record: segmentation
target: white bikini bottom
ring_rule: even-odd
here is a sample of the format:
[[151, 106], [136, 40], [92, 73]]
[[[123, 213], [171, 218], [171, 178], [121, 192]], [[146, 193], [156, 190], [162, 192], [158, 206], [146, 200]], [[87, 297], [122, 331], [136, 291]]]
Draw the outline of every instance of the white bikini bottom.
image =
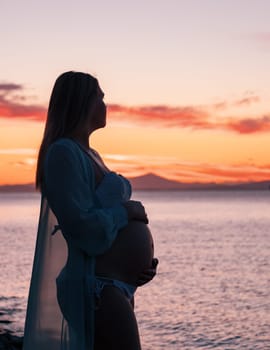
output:
[[95, 296], [99, 299], [101, 295], [101, 293], [104, 287], [108, 285], [110, 286], [114, 286], [120, 289], [125, 296], [130, 300], [131, 300], [134, 295], [136, 291], [137, 287], [133, 285], [127, 283], [116, 279], [109, 278], [97, 276], [95, 278], [95, 283], [94, 292]]

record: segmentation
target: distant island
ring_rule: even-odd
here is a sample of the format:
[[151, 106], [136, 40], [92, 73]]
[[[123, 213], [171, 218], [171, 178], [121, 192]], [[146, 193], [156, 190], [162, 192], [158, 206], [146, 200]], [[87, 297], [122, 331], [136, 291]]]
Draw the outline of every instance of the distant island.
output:
[[[159, 176], [155, 174], [150, 173], [141, 176], [129, 178], [130, 181], [134, 190], [189, 190], [255, 190], [270, 190], [270, 181], [252, 182], [245, 182], [230, 184], [232, 183], [225, 183], [221, 184], [217, 183], [201, 183], [197, 182], [191, 183], [187, 183], [170, 180]], [[32, 192], [36, 191], [33, 182], [28, 184], [4, 185], [0, 186], [0, 192]]]
[[133, 178], [129, 178], [132, 185], [135, 190], [270, 190], [270, 181], [253, 182], [231, 183], [202, 183], [198, 182], [188, 183], [180, 182], [167, 179], [151, 173], [145, 175]]

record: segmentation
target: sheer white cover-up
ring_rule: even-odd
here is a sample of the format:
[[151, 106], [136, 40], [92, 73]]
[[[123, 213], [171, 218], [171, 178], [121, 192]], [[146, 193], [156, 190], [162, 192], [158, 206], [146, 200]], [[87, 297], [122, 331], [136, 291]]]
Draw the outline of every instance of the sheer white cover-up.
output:
[[[94, 296], [95, 256], [104, 252], [110, 247], [116, 236], [118, 231], [127, 224], [127, 212], [119, 202], [106, 209], [102, 204], [102, 198], [96, 193], [93, 167], [88, 155], [73, 141], [69, 139], [59, 139], [51, 147], [46, 158], [45, 176], [46, 187], [42, 195], [36, 246], [30, 285], [26, 318], [23, 350], [92, 350], [94, 341]], [[109, 175], [104, 182], [110, 187]]]
[[[41, 207], [38, 231], [31, 283], [29, 294], [24, 339], [23, 350], [61, 350], [69, 350], [73, 349], [86, 350], [85, 338], [88, 334], [84, 334], [84, 323], [86, 309], [83, 303], [84, 298], [77, 299], [78, 314], [81, 313], [81, 317], [77, 321], [78, 328], [81, 332], [81, 335], [72, 332], [61, 312], [57, 299], [56, 279], [67, 260], [67, 245], [60, 231], [52, 236], [52, 233], [57, 222], [56, 218], [49, 207], [47, 200], [43, 197], [41, 203]], [[76, 293], [83, 295], [84, 293], [82, 280], [78, 285], [81, 288]]]

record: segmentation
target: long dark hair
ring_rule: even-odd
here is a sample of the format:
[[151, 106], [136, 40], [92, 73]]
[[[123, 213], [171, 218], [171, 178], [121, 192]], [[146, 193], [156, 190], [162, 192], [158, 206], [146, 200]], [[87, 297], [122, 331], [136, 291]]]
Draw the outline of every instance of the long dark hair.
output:
[[44, 159], [48, 148], [53, 142], [62, 137], [68, 137], [76, 128], [80, 123], [84, 121], [88, 114], [91, 106], [92, 98], [97, 95], [98, 80], [89, 74], [80, 72], [69, 71], [62, 74], [56, 79], [50, 99], [48, 110], [46, 123], [43, 137], [39, 151], [36, 174], [36, 189], [42, 190]]

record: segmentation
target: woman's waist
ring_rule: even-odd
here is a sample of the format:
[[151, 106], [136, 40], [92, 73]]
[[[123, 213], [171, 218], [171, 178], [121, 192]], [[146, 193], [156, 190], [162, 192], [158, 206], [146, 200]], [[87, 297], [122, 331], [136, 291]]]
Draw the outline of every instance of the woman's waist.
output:
[[88, 277], [90, 278], [86, 278], [87, 284], [89, 289], [93, 288], [94, 290], [95, 296], [99, 298], [104, 287], [108, 286], [112, 286], [117, 288], [121, 290], [126, 296], [130, 300], [134, 295], [136, 291], [137, 287], [136, 285], [123, 281], [119, 279], [107, 276], [99, 276], [97, 275], [93, 277], [91, 276]]

